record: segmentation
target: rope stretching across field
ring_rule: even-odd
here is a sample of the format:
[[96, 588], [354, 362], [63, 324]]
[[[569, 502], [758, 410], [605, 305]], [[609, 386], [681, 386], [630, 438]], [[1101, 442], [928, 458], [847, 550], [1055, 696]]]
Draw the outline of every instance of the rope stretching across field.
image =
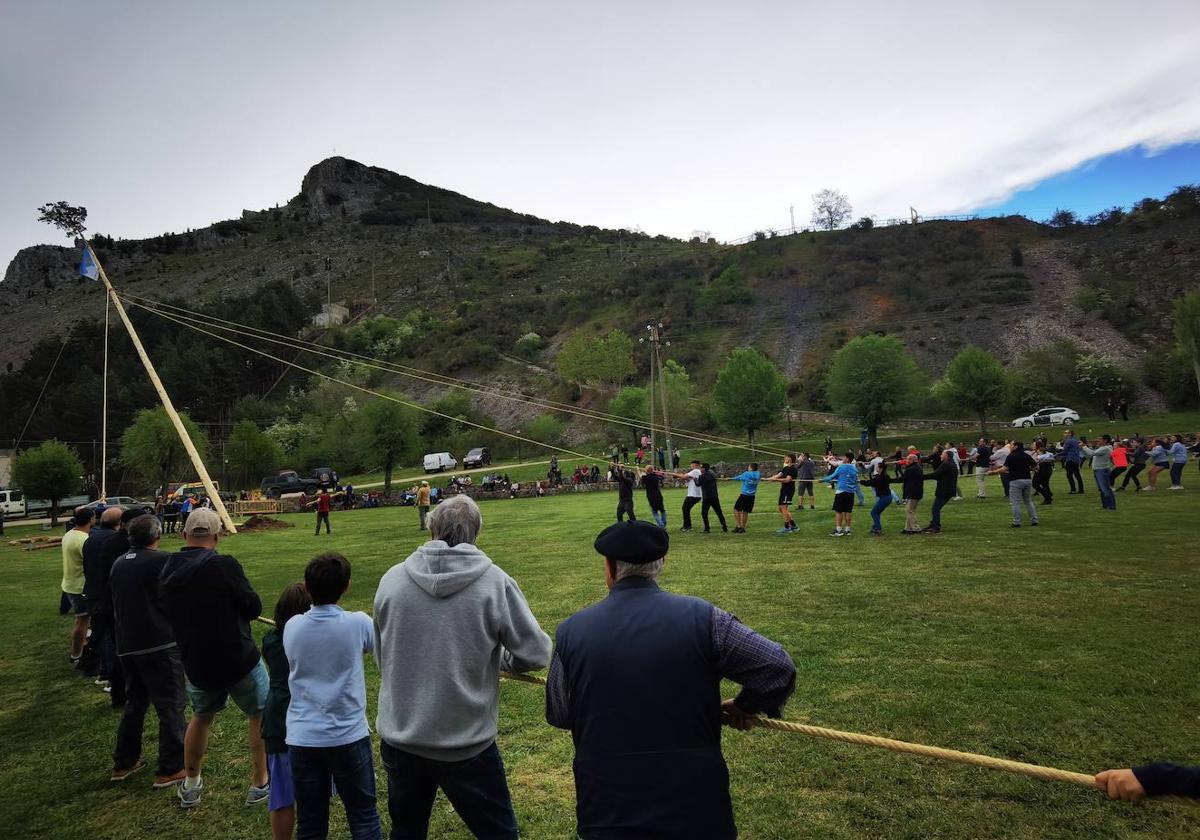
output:
[[[1094, 777], [1086, 774], [956, 750], [775, 719], [759, 716], [751, 717], [756, 727], [840, 742], [874, 747], [1028, 776], [1045, 780], [1065, 782], [1095, 789]], [[537, 675], [501, 672], [501, 678], [546, 687], [547, 680]], [[273, 628], [276, 622], [260, 615], [256, 620]]]

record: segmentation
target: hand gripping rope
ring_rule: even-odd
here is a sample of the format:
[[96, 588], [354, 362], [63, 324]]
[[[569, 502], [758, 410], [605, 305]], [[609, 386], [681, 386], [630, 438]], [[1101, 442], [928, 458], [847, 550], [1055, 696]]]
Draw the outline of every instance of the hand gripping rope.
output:
[[[1096, 789], [1095, 779], [1091, 775], [1050, 767], [998, 758], [991, 756], [816, 726], [758, 716], [751, 719], [756, 727], [834, 741], [868, 746], [1028, 776], [1044, 780], [1065, 782]], [[501, 677], [508, 680], [546, 687], [546, 679], [537, 675], [501, 672]], [[274, 621], [260, 616], [257, 621], [274, 627]], [[1192, 801], [1174, 797], [1159, 797], [1169, 801]]]

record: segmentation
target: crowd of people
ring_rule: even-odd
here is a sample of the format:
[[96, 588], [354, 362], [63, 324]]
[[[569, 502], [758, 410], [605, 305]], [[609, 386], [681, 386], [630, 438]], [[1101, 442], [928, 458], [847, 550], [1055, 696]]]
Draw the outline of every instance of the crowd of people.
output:
[[[95, 529], [90, 508], [79, 508], [63, 548], [64, 588], [75, 611], [71, 659], [78, 664], [84, 647], [110, 635], [123, 686], [110, 780], [123, 783], [147, 767], [141, 749], [145, 716], [152, 706], [158, 719], [158, 750], [151, 787], [174, 787], [180, 808], [197, 808], [204, 795], [203, 767], [214, 720], [232, 701], [246, 722], [249, 774], [245, 804], [268, 808], [272, 837], [325, 837], [335, 790], [354, 838], [380, 838], [372, 743], [367, 718], [364, 655], [374, 655], [381, 674], [376, 723], [393, 837], [426, 837], [434, 796], [440, 787], [470, 831], [477, 837], [517, 838], [518, 830], [497, 739], [500, 671], [520, 673], [549, 667], [545, 719], [574, 735], [578, 825], [581, 836], [736, 836], [719, 733], [721, 722], [745, 730], [759, 714], [779, 715], [795, 684], [795, 667], [785, 651], [708, 602], [664, 592], [655, 584], [668, 555], [668, 534], [647, 522], [623, 522], [605, 529], [594, 542], [611, 595], [559, 624], [556, 643], [543, 631], [516, 582], [475, 545], [484, 520], [474, 500], [458, 495], [429, 513], [430, 540], [384, 574], [373, 597], [373, 615], [345, 611], [338, 604], [351, 585], [351, 562], [336, 552], [319, 553], [303, 568], [303, 581], [285, 585], [275, 603], [272, 628], [257, 646], [250, 626], [264, 606], [235, 557], [222, 551], [220, 518], [207, 508], [193, 511], [184, 529], [184, 545], [173, 554], [159, 549], [162, 526], [156, 516], [110, 508]], [[739, 695], [722, 701], [719, 690], [724, 677], [742, 685]], [[671, 708], [670, 716], [646, 716], [649, 707]], [[641, 783], [648, 773], [660, 781], [653, 787]]]

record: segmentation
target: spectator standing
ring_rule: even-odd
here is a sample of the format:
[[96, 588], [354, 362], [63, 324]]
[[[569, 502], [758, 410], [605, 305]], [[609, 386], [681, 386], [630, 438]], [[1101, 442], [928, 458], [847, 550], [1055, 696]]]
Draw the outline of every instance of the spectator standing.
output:
[[550, 640], [537, 623], [517, 583], [475, 545], [483, 521], [478, 506], [468, 497], [455, 497], [436, 508], [430, 518], [431, 540], [382, 576], [374, 600], [375, 647], [381, 673], [377, 725], [382, 759], [388, 775], [388, 805], [394, 837], [425, 838], [435, 794], [440, 787], [469, 830], [478, 837], [517, 838], [518, 832], [501, 756], [494, 742], [498, 727], [499, 671], [518, 673], [545, 667], [551, 656]]
[[380, 840], [381, 827], [376, 805], [376, 785], [368, 723], [363, 655], [374, 651], [374, 629], [371, 617], [363, 612], [346, 613], [337, 603], [351, 584], [351, 564], [341, 554], [330, 552], [313, 557], [304, 570], [304, 587], [312, 601], [312, 608], [287, 622], [282, 634], [289, 671], [288, 682], [290, 698], [286, 716], [286, 739], [294, 789], [298, 840], [322, 840], [328, 836], [331, 782], [343, 803], [352, 840]]
[[295, 826], [295, 793], [290, 759], [286, 739], [286, 719], [290, 703], [289, 666], [283, 644], [282, 633], [290, 619], [307, 611], [313, 605], [303, 583], [297, 582], [285, 587], [276, 604], [273, 615], [274, 625], [262, 638], [262, 657], [268, 668], [270, 680], [267, 701], [263, 711], [261, 731], [266, 753], [270, 788], [268, 803], [272, 840], [291, 840]]
[[[572, 733], [578, 837], [729, 839], [737, 836], [726, 765], [721, 752], [720, 724], [747, 730], [758, 713], [778, 717], [795, 686], [795, 668], [784, 648], [749, 629], [729, 613], [701, 599], [662, 592], [657, 583], [670, 544], [666, 532], [641, 521], [613, 525], [600, 533], [593, 546], [603, 559], [608, 596], [560, 623], [546, 691], [546, 721]], [[743, 686], [736, 698], [721, 701], [720, 688], [723, 677]]]
[[94, 513], [90, 508], [82, 507], [73, 511], [72, 526], [62, 537], [61, 548], [63, 563], [63, 574], [60, 587], [70, 603], [70, 609], [75, 615], [71, 633], [70, 662], [78, 667], [81, 661], [89, 624], [88, 607], [84, 594], [85, 582], [83, 548], [88, 538], [94, 518]]
[[325, 524], [327, 536], [330, 532], [330, 522], [331, 500], [330, 494], [326, 488], [322, 487], [316, 501], [316, 510], [317, 514], [315, 531], [314, 535], [319, 535], [322, 522]]
[[427, 517], [430, 508], [431, 492], [429, 484], [427, 480], [422, 480], [416, 492], [416, 504], [419, 516], [419, 527], [422, 531], [427, 529]]
[[150, 706], [154, 707], [158, 721], [158, 755], [152, 788], [165, 788], [181, 783], [186, 777], [184, 766], [185, 707], [184, 668], [171, 623], [160, 595], [160, 576], [169, 555], [158, 549], [162, 526], [154, 516], [140, 515], [127, 525], [128, 550], [113, 563], [110, 578], [112, 608], [116, 632], [116, 647], [125, 684], [125, 700], [117, 734], [112, 781], [122, 781], [145, 766], [141, 758], [145, 715]]
[[1122, 396], [1119, 401], [1118, 406], [1122, 421], [1128, 421], [1129, 419], [1128, 413], [1129, 403], [1126, 397]]
[[183, 809], [199, 805], [203, 789], [202, 769], [213, 719], [231, 698], [247, 719], [251, 765], [251, 782], [245, 803], [264, 804], [269, 796], [265, 749], [261, 736], [261, 715], [266, 703], [269, 679], [248, 624], [262, 613], [262, 603], [235, 557], [217, 552], [222, 521], [214, 511], [199, 509], [191, 513], [184, 528], [185, 546], [166, 561], [161, 574], [162, 599], [181, 655], [186, 679], [185, 688], [193, 710], [185, 738], [185, 769], [188, 775], [177, 792]]

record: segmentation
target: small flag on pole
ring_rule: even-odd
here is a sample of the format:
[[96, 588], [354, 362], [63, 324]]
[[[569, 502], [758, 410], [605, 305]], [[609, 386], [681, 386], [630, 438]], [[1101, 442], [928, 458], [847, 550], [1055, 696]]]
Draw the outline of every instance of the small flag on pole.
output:
[[97, 280], [99, 277], [99, 268], [92, 256], [91, 249], [85, 246], [83, 251], [82, 258], [79, 269], [81, 275], [92, 280]]

